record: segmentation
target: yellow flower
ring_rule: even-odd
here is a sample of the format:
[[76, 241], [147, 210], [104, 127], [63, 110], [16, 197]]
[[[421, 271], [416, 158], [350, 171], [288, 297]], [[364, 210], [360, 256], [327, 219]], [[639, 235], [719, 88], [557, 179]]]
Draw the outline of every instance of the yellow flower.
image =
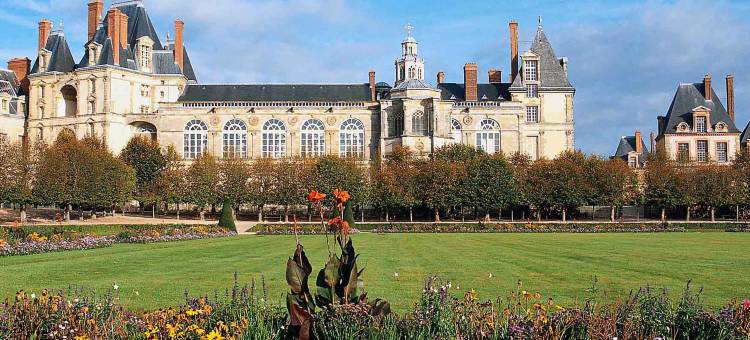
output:
[[187, 316], [194, 316], [198, 314], [199, 314], [199, 312], [191, 308], [186, 311]]
[[214, 330], [200, 339], [207, 340], [223, 340], [225, 339], [218, 330]]
[[176, 337], [178, 328], [179, 326], [176, 327], [171, 324], [167, 324], [166, 327], [168, 331], [168, 335], [173, 338]]
[[88, 337], [84, 335], [85, 336], [76, 336], [75, 335], [74, 340], [89, 340], [89, 338]]

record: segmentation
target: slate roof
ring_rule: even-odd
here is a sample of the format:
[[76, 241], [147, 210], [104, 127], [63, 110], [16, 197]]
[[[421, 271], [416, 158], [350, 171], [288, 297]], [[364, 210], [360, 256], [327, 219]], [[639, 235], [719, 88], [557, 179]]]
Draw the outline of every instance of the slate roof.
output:
[[744, 144], [749, 140], [750, 140], [750, 123], [749, 121], [747, 125], [741, 134], [740, 139], [741, 143]]
[[735, 124], [730, 118], [719, 97], [712, 88], [712, 101], [707, 101], [704, 94], [704, 88], [703, 83], [694, 83], [692, 84], [680, 84], [677, 90], [666, 116], [660, 119], [664, 122], [660, 124], [659, 131], [660, 136], [666, 133], [677, 133], [677, 127], [680, 123], [685, 122], [691, 127], [693, 126], [693, 110], [700, 106], [704, 106], [710, 109], [709, 121], [712, 126], [721, 121], [727, 124], [727, 132], [734, 133], [740, 132], [737, 128]]
[[298, 84], [278, 85], [261, 84], [255, 85], [189, 85], [178, 101], [182, 102], [201, 101], [307, 101], [318, 102], [371, 101], [371, 96], [369, 84], [327, 85], [302, 85]]
[[417, 89], [435, 89], [435, 87], [423, 80], [417, 79], [409, 79], [402, 82], [392, 89], [394, 90]]
[[20, 83], [17, 78], [14, 72], [9, 70], [0, 69], [0, 92], [4, 92], [8, 93], [12, 96], [17, 96], [20, 91]]
[[[76, 64], [64, 35], [61, 31], [55, 31], [50, 34], [45, 45], [44, 49], [51, 53], [50, 59], [45, 72], [71, 72], [76, 68]], [[31, 73], [39, 73], [39, 58], [37, 58], [32, 68]]]
[[[617, 149], [613, 158], [619, 158], [627, 162], [628, 162], [628, 156], [630, 152], [634, 152], [636, 149], [636, 136], [623, 136], [620, 140]], [[645, 142], [641, 138], [642, 150], [639, 160], [642, 166], [648, 160], [649, 152]]]
[[[539, 86], [540, 90], [549, 89], [565, 89], [569, 90], [573, 88], [569, 81], [561, 64], [561, 60], [558, 59], [548, 39], [541, 26], [538, 29], [530, 50], [539, 57]], [[521, 70], [512, 83], [511, 89], [516, 90], [523, 90], [524, 86], [522, 79], [523, 72]], [[524, 67], [521, 64], [521, 69]]]
[[[495, 83], [491, 84], [477, 84], [477, 94], [478, 101], [506, 101], [511, 99], [510, 93], [508, 90], [511, 84], [507, 83]], [[438, 88], [442, 91], [441, 96], [441, 100], [446, 100], [465, 101], [465, 85], [462, 83], [443, 83], [438, 84]]]

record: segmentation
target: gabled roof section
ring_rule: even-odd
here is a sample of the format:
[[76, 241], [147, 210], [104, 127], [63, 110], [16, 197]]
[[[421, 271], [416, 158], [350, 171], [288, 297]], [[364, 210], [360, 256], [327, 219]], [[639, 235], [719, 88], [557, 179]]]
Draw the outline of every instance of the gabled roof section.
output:
[[[495, 83], [491, 84], [477, 84], [477, 97], [479, 101], [508, 101], [512, 98], [508, 90], [511, 84], [507, 83]], [[442, 83], [437, 86], [442, 91], [441, 95], [441, 99], [444, 100], [465, 101], [465, 84], [461, 83]]]
[[[45, 72], [72, 72], [76, 67], [72, 54], [64, 35], [61, 31], [55, 31], [50, 34], [45, 45], [44, 49], [50, 52], [50, 59]], [[37, 58], [30, 73], [33, 74], [39, 72], [39, 58]]]
[[749, 121], [745, 128], [741, 134], [740, 139], [741, 143], [746, 143], [749, 139], [750, 141], [750, 123]]
[[[627, 162], [629, 154], [636, 151], [636, 136], [623, 136], [620, 140], [617, 149], [613, 158], [619, 158]], [[647, 161], [649, 154], [650, 154], [645, 142], [641, 139], [641, 147], [642, 151], [639, 160], [642, 166]]]
[[[573, 88], [569, 81], [561, 64], [561, 59], [558, 59], [548, 39], [541, 26], [539, 26], [531, 47], [530, 51], [539, 57], [539, 75], [540, 89], [563, 89], [572, 90]], [[511, 88], [514, 90], [519, 90], [523, 89], [524, 85], [522, 81], [522, 76], [523, 72], [519, 72], [512, 84]]]
[[392, 89], [393, 90], [417, 89], [430, 89], [434, 90], [436, 88], [424, 80], [418, 79], [409, 79], [402, 82]]
[[709, 121], [712, 127], [719, 122], [723, 122], [727, 124], [727, 132], [734, 133], [740, 132], [737, 128], [735, 124], [730, 118], [719, 97], [712, 88], [712, 100], [708, 101], [705, 97], [703, 83], [694, 83], [692, 84], [680, 84], [678, 88], [665, 118], [664, 119], [665, 123], [659, 132], [660, 136], [666, 133], [676, 133], [678, 125], [683, 122], [687, 123], [689, 126], [693, 127], [693, 110], [701, 106], [707, 107], [710, 111]]
[[17, 96], [20, 91], [20, 83], [13, 71], [2, 69], [0, 69], [0, 92], [8, 93], [13, 97]]
[[179, 98], [179, 102], [192, 102], [215, 101], [221, 102], [232, 101], [300, 101], [323, 102], [359, 102], [371, 100], [369, 84], [320, 85], [296, 84], [274, 85], [188, 85], [183, 95]]

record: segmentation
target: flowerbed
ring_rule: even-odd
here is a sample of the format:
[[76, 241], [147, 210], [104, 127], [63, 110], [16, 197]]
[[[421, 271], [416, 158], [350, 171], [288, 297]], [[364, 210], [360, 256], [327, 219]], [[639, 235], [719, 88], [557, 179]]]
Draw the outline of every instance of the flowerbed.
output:
[[[357, 305], [340, 305], [317, 312], [312, 333], [316, 339], [610, 339], [746, 339], [750, 334], [750, 301], [733, 301], [717, 311], [706, 310], [701, 301], [701, 293], [691, 290], [689, 284], [681, 298], [672, 299], [662, 290], [643, 288], [620, 302], [600, 304], [595, 290], [583, 305], [559, 306], [553, 299], [525, 289], [522, 283], [507, 297], [484, 300], [473, 290], [461, 295], [449, 282], [442, 283], [428, 277], [419, 300], [409, 312], [372, 318]], [[117, 290], [111, 290], [93, 299], [74, 292], [41, 293], [19, 292], [13, 300], [0, 304], [0, 339], [96, 339], [289, 339], [288, 316], [284, 308], [267, 302], [263, 287], [249, 286], [240, 287], [237, 283], [230, 289], [208, 296], [186, 298], [185, 304], [177, 308], [166, 308], [144, 314], [131, 312], [120, 306]]]
[[[322, 235], [326, 233], [326, 229], [320, 224], [298, 224], [297, 226], [290, 224], [265, 224], [256, 226], [254, 229], [258, 235], [294, 235], [296, 227], [297, 234], [302, 235]], [[354, 228], [350, 228], [348, 233], [353, 234], [361, 233], [359, 229]]]
[[75, 230], [67, 230], [62, 227], [51, 229], [50, 236], [45, 236], [34, 231], [19, 239], [19, 235], [24, 235], [18, 230], [10, 230], [16, 237], [10, 238], [16, 242], [8, 243], [0, 238], [0, 256], [28, 255], [59, 251], [92, 249], [108, 247], [116, 243], [144, 243], [167, 242], [211, 238], [231, 236], [237, 233], [214, 226], [199, 225], [195, 226], [181, 225], [171, 225], [169, 226], [125, 226], [120, 233], [115, 236], [98, 236], [79, 232]]

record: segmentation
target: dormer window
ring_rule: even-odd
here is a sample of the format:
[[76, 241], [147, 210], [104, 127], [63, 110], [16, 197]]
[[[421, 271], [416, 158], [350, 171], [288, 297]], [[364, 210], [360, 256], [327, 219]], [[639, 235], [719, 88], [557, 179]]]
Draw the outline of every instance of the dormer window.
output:
[[722, 122], [718, 122], [715, 127], [715, 131], [722, 132], [726, 132], [726, 128], [727, 128], [726, 124]]
[[689, 127], [688, 128], [688, 124], [684, 122], [683, 122], [678, 125], [678, 130], [681, 132], [687, 132]]
[[100, 58], [101, 50], [101, 45], [95, 42], [92, 42], [89, 46], [89, 66], [92, 66], [97, 64]]
[[632, 168], [637, 168], [637, 156], [630, 156], [628, 160], [629, 167]]
[[695, 126], [696, 132], [701, 133], [706, 133], [707, 131], [707, 120], [705, 116], [698, 116], [697, 118], [696, 116], [696, 121]]
[[152, 73], [153, 49], [154, 42], [147, 35], [138, 39], [136, 47], [136, 52], [137, 62], [141, 71]]
[[538, 61], [536, 60], [526, 60], [524, 63], [524, 77], [525, 81], [538, 81]]
[[527, 84], [526, 87], [526, 94], [527, 98], [538, 98], [538, 85], [534, 84]]

